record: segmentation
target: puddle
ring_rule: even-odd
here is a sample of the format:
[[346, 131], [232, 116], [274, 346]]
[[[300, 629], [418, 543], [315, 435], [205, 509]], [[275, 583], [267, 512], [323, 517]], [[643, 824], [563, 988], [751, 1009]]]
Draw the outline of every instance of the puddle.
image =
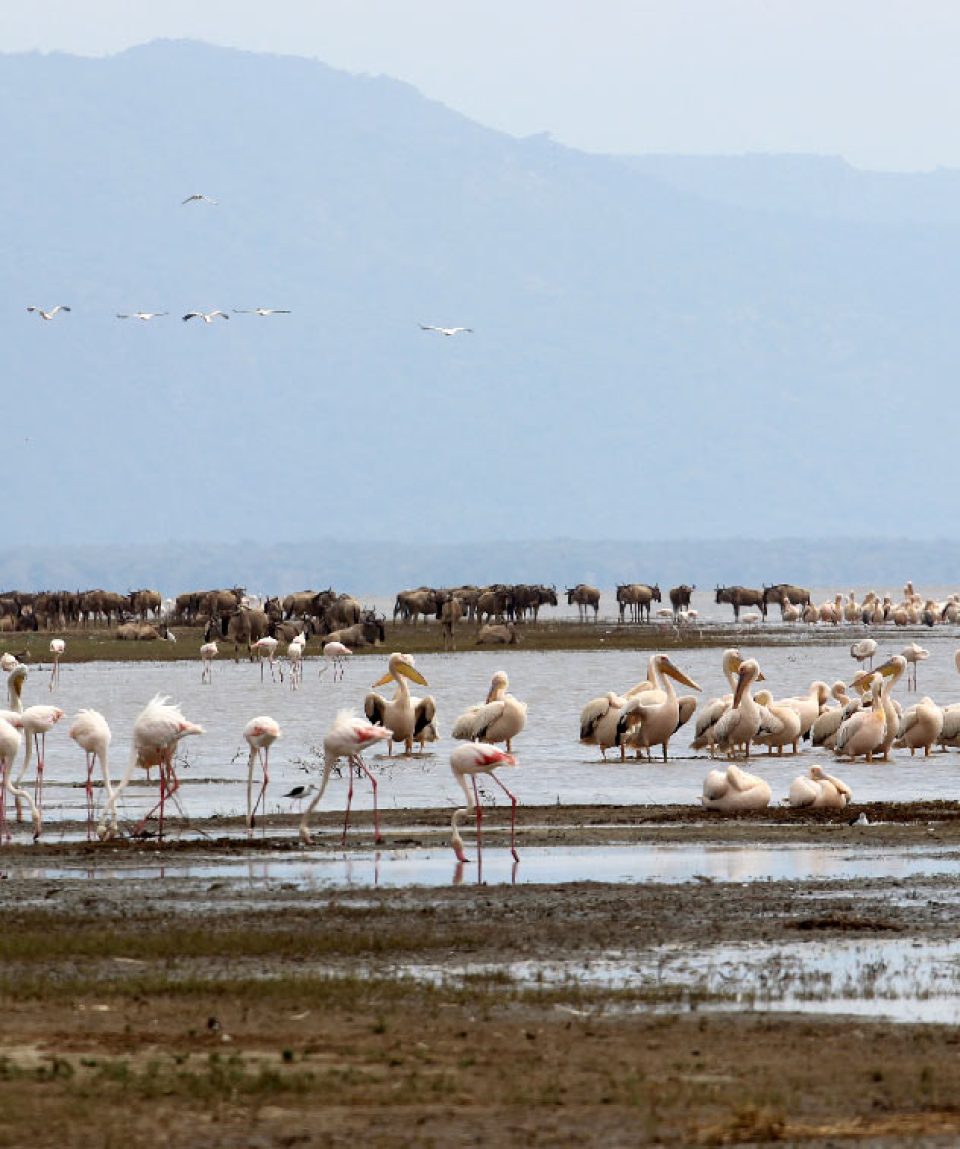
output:
[[495, 964], [472, 963], [458, 967], [406, 966], [397, 972], [432, 983], [488, 978], [504, 979], [521, 988], [584, 988], [629, 989], [650, 995], [650, 1003], [636, 1008], [663, 1011], [768, 1011], [850, 1015], [901, 1022], [933, 1022], [950, 1025], [960, 1023], [960, 941], [932, 942], [900, 940], [807, 942], [786, 946], [667, 946], [628, 958], [614, 952], [589, 961]]
[[903, 848], [798, 846], [697, 846], [670, 843], [660, 845], [541, 847], [524, 849], [517, 865], [503, 847], [487, 847], [480, 867], [471, 843], [466, 846], [472, 861], [460, 867], [447, 846], [375, 851], [309, 850], [276, 856], [163, 855], [162, 850], [148, 846], [134, 859], [107, 858], [35, 866], [18, 859], [5, 866], [0, 855], [0, 871], [12, 880], [88, 879], [93, 880], [230, 880], [256, 887], [282, 883], [313, 889], [374, 886], [390, 887], [485, 883], [551, 884], [576, 880], [630, 884], [654, 883], [727, 882], [879, 880], [929, 878], [960, 875], [960, 856], [954, 848], [929, 846]]

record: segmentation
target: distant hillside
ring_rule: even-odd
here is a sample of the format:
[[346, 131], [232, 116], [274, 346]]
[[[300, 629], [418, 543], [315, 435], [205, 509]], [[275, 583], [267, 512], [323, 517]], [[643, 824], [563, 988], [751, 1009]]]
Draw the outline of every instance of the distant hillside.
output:
[[333, 540], [263, 546], [252, 541], [230, 545], [170, 543], [139, 547], [24, 547], [0, 557], [0, 589], [61, 589], [103, 587], [125, 591], [146, 585], [171, 596], [186, 590], [241, 584], [253, 593], [282, 594], [298, 589], [333, 587], [360, 595], [390, 596], [400, 589], [426, 584], [436, 586], [500, 581], [554, 584], [560, 590], [584, 580], [606, 589], [628, 581], [658, 581], [663, 589], [686, 581], [709, 593], [717, 583], [757, 584], [790, 581], [816, 587], [872, 586], [879, 591], [898, 592], [908, 578], [919, 588], [960, 586], [960, 543], [953, 541], [774, 539], [764, 543], [747, 540], [731, 542], [653, 541], [643, 544], [563, 539], [543, 542], [443, 545], [363, 543], [346, 546]]
[[[324, 537], [357, 548], [397, 539], [422, 556], [433, 545], [531, 538], [940, 538], [952, 528], [955, 394], [960, 352], [956, 285], [960, 268], [960, 174], [884, 177], [814, 157], [705, 160], [587, 156], [540, 137], [518, 140], [482, 127], [390, 79], [343, 74], [320, 63], [180, 42], [157, 42], [104, 60], [33, 54], [0, 56], [0, 326], [7, 397], [4, 522], [7, 544], [148, 545], [163, 539], [250, 540], [250, 563], [264, 562], [277, 540]], [[292, 315], [181, 323], [187, 309], [289, 307]], [[470, 325], [476, 333], [451, 339], [421, 332], [417, 322]], [[74, 309], [46, 324], [24, 308], [58, 303]], [[114, 317], [138, 308], [172, 313], [148, 324]], [[181, 205], [195, 191], [220, 201]]]

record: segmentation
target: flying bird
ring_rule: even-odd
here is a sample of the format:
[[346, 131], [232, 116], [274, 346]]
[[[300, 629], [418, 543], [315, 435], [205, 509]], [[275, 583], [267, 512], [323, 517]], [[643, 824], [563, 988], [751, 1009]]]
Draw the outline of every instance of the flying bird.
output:
[[232, 309], [234, 313], [241, 314], [255, 314], [261, 316], [268, 316], [276, 314], [288, 314], [293, 313], [287, 309], [282, 309], [262, 308], [252, 309]]
[[36, 312], [41, 319], [49, 321], [53, 319], [59, 311], [70, 312], [71, 308], [65, 305], [57, 305], [48, 311], [42, 309], [34, 306], [29, 306], [25, 309], [29, 312]]
[[182, 316], [182, 321], [187, 321], [194, 317], [201, 318], [205, 323], [209, 324], [213, 322], [214, 318], [219, 316], [228, 321], [229, 315], [220, 310], [215, 310], [208, 313], [200, 311], [191, 311]]
[[182, 202], [181, 206], [191, 202], [206, 202], [215, 205], [219, 202], [202, 193], [194, 193], [185, 198]]
[[133, 313], [125, 314], [117, 313], [116, 317], [122, 319], [134, 318], [143, 321], [148, 321], [154, 318], [168, 315], [168, 312], [159, 312], [161, 313], [140, 311]]
[[430, 325], [426, 325], [419, 323], [421, 330], [433, 332], [445, 336], [453, 336], [462, 333], [473, 333], [473, 328], [461, 326], [453, 327], [443, 327]]

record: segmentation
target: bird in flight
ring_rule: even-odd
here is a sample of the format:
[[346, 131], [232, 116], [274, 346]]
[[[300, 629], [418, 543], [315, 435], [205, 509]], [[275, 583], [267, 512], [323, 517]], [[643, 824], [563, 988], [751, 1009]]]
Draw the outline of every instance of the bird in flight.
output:
[[157, 317], [168, 315], [169, 313], [165, 312], [159, 313], [145, 312], [141, 311], [136, 313], [124, 314], [117, 313], [117, 318], [124, 319], [134, 318], [143, 321], [148, 321]]
[[195, 193], [190, 195], [182, 201], [181, 206], [191, 202], [198, 202], [203, 201], [215, 205], [219, 202], [202, 193]]
[[285, 309], [257, 308], [255, 309], [232, 309], [234, 313], [247, 314], [255, 314], [261, 316], [268, 316], [276, 314], [290, 314], [291, 310]]
[[71, 307], [64, 305], [58, 305], [47, 311], [34, 306], [29, 306], [26, 308], [28, 312], [36, 312], [42, 320], [52, 320], [59, 311], [71, 312]]
[[195, 317], [201, 318], [204, 322], [208, 324], [212, 323], [214, 318], [219, 316], [228, 321], [229, 315], [220, 310], [215, 310], [208, 313], [197, 311], [191, 311], [182, 316], [182, 321], [187, 321]]
[[444, 327], [429, 325], [425, 325], [421, 323], [419, 325], [422, 330], [436, 333], [446, 336], [453, 336], [462, 333], [473, 333], [473, 329], [468, 327], [461, 326], [453, 327]]

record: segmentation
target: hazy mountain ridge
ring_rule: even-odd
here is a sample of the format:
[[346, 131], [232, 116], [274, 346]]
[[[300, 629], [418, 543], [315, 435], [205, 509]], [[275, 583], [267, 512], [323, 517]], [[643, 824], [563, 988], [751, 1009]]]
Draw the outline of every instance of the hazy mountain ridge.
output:
[[[856, 212], [883, 177], [844, 168], [840, 197], [831, 161], [769, 158], [697, 163], [584, 155], [538, 136], [520, 141], [475, 124], [393, 80], [345, 75], [320, 63], [177, 42], [159, 42], [101, 60], [54, 55], [0, 56], [0, 130], [6, 162], [0, 174], [0, 338], [17, 407], [4, 452], [16, 494], [5, 504], [8, 541], [115, 544], [171, 538], [274, 540], [299, 537], [429, 542], [560, 536], [609, 538], [899, 535], [938, 538], [951, 522], [952, 403], [958, 347], [954, 286], [960, 241], [943, 189], [957, 184], [951, 172], [897, 179], [897, 206]], [[190, 308], [290, 306], [292, 316], [183, 325], [177, 316]], [[469, 323], [477, 334], [452, 341], [420, 333], [416, 322]], [[74, 312], [45, 324], [22, 309], [69, 302]], [[170, 310], [151, 325], [114, 319], [115, 311]], [[179, 204], [195, 190], [217, 197], [219, 206]]]

